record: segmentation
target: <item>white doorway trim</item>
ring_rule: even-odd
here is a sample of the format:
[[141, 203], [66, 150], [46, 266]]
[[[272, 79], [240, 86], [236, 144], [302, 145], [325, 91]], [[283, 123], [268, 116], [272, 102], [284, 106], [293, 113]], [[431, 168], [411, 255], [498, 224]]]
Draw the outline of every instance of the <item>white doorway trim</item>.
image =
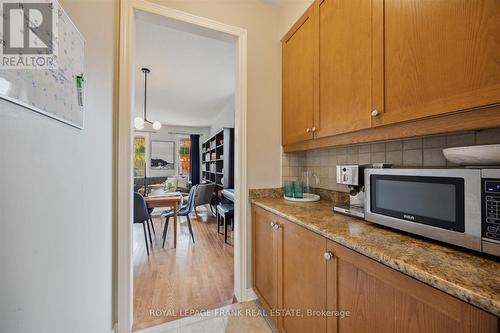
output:
[[132, 71], [134, 38], [134, 12], [138, 10], [193, 24], [232, 35], [235, 39], [236, 45], [235, 128], [236, 153], [235, 164], [235, 218], [238, 222], [235, 229], [234, 252], [234, 293], [239, 301], [246, 301], [254, 295], [247, 290], [248, 280], [248, 271], [247, 267], [248, 253], [247, 237], [250, 232], [247, 219], [248, 198], [246, 160], [247, 135], [246, 131], [247, 115], [247, 33], [245, 29], [235, 27], [149, 2], [142, 0], [120, 0], [120, 25], [119, 94], [118, 125], [116, 145], [117, 157], [116, 169], [117, 175], [115, 187], [116, 198], [117, 242], [117, 302], [116, 307], [117, 323], [115, 327], [115, 333], [127, 333], [131, 331], [133, 316], [133, 280], [132, 257], [132, 218], [133, 214], [132, 193], [133, 189], [132, 174], [132, 141], [133, 135], [132, 116], [132, 102], [131, 97], [133, 93], [132, 85], [133, 75]]

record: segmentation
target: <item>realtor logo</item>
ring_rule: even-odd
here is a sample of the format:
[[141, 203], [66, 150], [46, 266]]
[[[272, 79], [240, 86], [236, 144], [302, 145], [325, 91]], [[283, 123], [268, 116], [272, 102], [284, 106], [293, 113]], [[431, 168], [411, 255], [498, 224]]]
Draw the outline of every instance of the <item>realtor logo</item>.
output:
[[41, 69], [54, 68], [57, 54], [57, 32], [58, 8], [56, 0], [52, 1], [43, 0], [36, 2], [32, 0], [0, 0], [1, 6], [1, 25], [2, 29], [1, 33], [2, 51], [0, 61], [0, 68], [31, 69]]

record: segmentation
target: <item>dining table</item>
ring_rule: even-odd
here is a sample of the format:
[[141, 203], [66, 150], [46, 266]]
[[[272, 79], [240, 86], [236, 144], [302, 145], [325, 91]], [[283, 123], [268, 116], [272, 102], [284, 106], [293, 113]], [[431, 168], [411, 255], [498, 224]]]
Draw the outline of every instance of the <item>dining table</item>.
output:
[[177, 226], [178, 210], [182, 202], [182, 194], [178, 192], [166, 192], [160, 193], [156, 192], [144, 198], [148, 208], [170, 208], [173, 210], [174, 230], [173, 243], [173, 247], [176, 248], [177, 238]]

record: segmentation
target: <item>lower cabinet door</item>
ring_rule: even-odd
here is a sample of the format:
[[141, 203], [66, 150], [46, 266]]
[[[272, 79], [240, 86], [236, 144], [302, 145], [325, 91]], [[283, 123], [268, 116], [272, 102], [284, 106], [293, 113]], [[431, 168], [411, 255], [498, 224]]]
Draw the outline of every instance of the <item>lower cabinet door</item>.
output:
[[308, 230], [292, 222], [287, 221], [253, 205], [253, 241], [254, 287], [264, 307], [269, 310], [282, 333], [359, 333], [424, 332], [429, 333], [464, 332], [498, 333], [500, 326], [499, 318], [480, 309], [421, 282]]
[[335, 248], [333, 246], [333, 242], [327, 240], [327, 249], [325, 254], [327, 261], [327, 284], [326, 288], [327, 302], [327, 333], [338, 333], [338, 324], [339, 318], [341, 319], [345, 317], [345, 313], [338, 307], [338, 280], [337, 276], [338, 268], [338, 261]]
[[328, 248], [335, 253], [337, 281], [337, 299], [332, 301], [339, 311], [349, 312], [349, 316], [337, 317], [338, 327], [338, 332], [347, 333], [379, 332], [383, 333], [400, 332], [424, 332], [428, 333], [463, 332], [499, 332], [498, 318], [484, 311], [375, 261], [328, 240]]
[[326, 332], [326, 317], [323, 313], [326, 309], [326, 261], [324, 255], [326, 248], [326, 239], [321, 236], [291, 222], [285, 222], [280, 225], [281, 241], [281, 253], [277, 253], [280, 260], [278, 272], [282, 282], [278, 293], [281, 313], [280, 324], [281, 331], [287, 333]]
[[268, 311], [275, 309], [277, 305], [277, 294], [278, 290], [277, 271], [277, 259], [276, 236], [276, 232], [272, 225], [276, 223], [277, 217], [261, 208], [254, 206], [253, 209], [253, 286], [255, 291], [258, 295], [261, 302]]

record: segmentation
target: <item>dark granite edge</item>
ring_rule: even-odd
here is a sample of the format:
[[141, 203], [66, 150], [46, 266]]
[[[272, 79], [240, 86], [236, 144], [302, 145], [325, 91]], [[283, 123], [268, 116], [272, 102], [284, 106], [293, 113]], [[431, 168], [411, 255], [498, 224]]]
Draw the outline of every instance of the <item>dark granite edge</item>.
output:
[[283, 197], [283, 188], [266, 188], [262, 189], [249, 189], [249, 196], [248, 196], [250, 201], [254, 199], [265, 198], [278, 198]]
[[[311, 192], [320, 196], [322, 200], [328, 200], [338, 204], [347, 204], [349, 201], [349, 194], [344, 192], [334, 191], [336, 190], [330, 190], [319, 188], [311, 188]], [[249, 200], [257, 199], [262, 198], [282, 198], [284, 194], [282, 186], [279, 188], [253, 189], [249, 189]]]
[[[344, 238], [324, 231], [298, 219], [283, 213], [264, 204], [257, 201], [259, 199], [252, 199], [251, 203], [256, 205], [268, 211], [286, 219], [291, 222], [295, 223], [323, 236], [363, 255], [387, 266], [416, 279], [439, 290], [480, 308], [497, 316], [500, 316], [500, 300], [496, 301], [492, 299], [487, 298], [459, 285], [457, 285], [442, 278], [439, 278], [419, 268], [379, 254], [357, 245]], [[370, 222], [364, 221], [371, 224]]]

